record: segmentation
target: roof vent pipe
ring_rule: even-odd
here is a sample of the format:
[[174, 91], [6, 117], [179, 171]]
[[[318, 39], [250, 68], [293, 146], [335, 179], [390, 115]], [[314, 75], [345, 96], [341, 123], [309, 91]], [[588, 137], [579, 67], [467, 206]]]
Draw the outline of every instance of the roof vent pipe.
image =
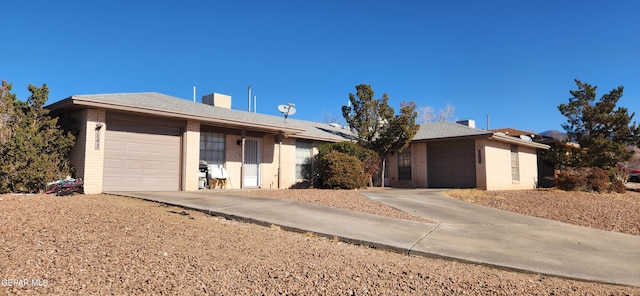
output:
[[248, 86], [248, 112], [251, 112], [251, 90], [252, 90], [251, 86]]

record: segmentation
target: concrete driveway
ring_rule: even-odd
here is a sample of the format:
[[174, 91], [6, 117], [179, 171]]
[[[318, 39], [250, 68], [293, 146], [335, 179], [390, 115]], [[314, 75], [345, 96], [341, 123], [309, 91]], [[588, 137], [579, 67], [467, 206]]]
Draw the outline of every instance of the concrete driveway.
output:
[[636, 236], [597, 230], [509, 212], [471, 204], [441, 195], [439, 190], [421, 189], [366, 191], [362, 193], [368, 197], [417, 216], [428, 218], [437, 222], [438, 226], [411, 249], [413, 253], [435, 254], [468, 261], [541, 273], [604, 282], [640, 286], [640, 237]]
[[364, 190], [361, 194], [399, 209], [438, 222], [434, 224], [396, 219], [307, 203], [285, 200], [222, 194], [214, 191], [182, 192], [118, 192], [113, 194], [134, 197], [197, 210], [216, 215], [267, 225], [274, 224], [287, 229], [305, 232], [312, 232], [329, 237], [337, 237], [342, 240], [404, 253], [433, 257], [442, 257], [499, 267], [585, 280], [635, 286], [640, 286], [640, 237], [585, 228], [474, 205], [441, 195], [438, 190], [416, 189], [391, 189], [387, 190]]

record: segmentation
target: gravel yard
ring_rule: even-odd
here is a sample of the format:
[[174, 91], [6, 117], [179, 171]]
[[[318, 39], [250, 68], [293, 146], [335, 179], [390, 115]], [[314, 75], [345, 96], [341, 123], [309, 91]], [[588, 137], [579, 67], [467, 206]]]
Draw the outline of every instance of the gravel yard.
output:
[[[77, 195], [62, 197], [39, 195], [0, 195], [0, 221], [4, 222], [0, 230], [0, 294], [40, 295], [97, 294], [140, 294], [199, 295], [208, 294], [247, 295], [297, 294], [448, 295], [454, 294], [489, 295], [640, 295], [640, 287], [626, 287], [561, 279], [553, 277], [522, 273], [451, 261], [402, 255], [317, 237], [312, 234], [291, 233], [275, 227], [265, 227], [209, 216], [202, 213], [129, 198], [105, 195]], [[362, 197], [354, 191], [283, 190], [254, 192], [250, 194], [300, 200], [406, 219], [416, 218]], [[627, 199], [626, 195], [619, 198], [629, 205], [638, 203], [637, 196]], [[574, 207], [559, 207], [568, 211], [561, 216], [571, 216]], [[502, 193], [493, 199], [508, 198]], [[626, 229], [628, 226], [616, 226], [611, 229]], [[608, 202], [618, 202], [615, 197]]]

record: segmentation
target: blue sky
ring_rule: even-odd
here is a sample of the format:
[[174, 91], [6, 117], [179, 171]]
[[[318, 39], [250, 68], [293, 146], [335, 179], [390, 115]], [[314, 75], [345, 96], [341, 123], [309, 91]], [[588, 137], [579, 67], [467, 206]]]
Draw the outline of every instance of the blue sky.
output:
[[51, 91], [49, 104], [72, 95], [153, 91], [192, 100], [193, 86], [197, 86], [197, 97], [214, 92], [232, 95], [234, 109], [247, 110], [247, 86], [257, 98], [257, 112], [278, 115], [277, 104], [294, 103], [299, 111], [292, 118], [321, 121], [329, 117], [341, 117], [340, 107], [347, 103], [349, 94], [360, 83], [371, 84], [378, 98], [386, 92], [396, 110], [402, 100], [413, 100], [419, 105], [442, 109], [447, 103], [456, 106], [456, 119], [475, 119], [479, 128], [486, 128], [489, 114], [491, 128], [510, 127], [538, 132], [560, 128], [565, 119], [557, 110], [557, 105], [568, 102], [569, 90], [575, 89], [574, 77], [597, 86], [599, 96], [620, 85], [626, 88], [619, 104], [636, 113], [640, 107], [640, 1], [626, 0], [596, 1], [335, 1], [70, 1], [5, 1], [0, 10], [2, 41], [0, 48], [0, 79], [13, 83], [13, 91], [23, 100], [28, 97], [27, 84], [47, 84]]

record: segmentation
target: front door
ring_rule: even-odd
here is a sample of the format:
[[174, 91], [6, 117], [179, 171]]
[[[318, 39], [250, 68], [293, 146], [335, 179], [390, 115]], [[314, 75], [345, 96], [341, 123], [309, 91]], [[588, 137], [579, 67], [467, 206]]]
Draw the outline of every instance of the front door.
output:
[[259, 139], [255, 139], [247, 138], [245, 141], [244, 156], [245, 154], [244, 167], [244, 181], [243, 183], [244, 187], [259, 187], [260, 163], [259, 152], [260, 150]]

